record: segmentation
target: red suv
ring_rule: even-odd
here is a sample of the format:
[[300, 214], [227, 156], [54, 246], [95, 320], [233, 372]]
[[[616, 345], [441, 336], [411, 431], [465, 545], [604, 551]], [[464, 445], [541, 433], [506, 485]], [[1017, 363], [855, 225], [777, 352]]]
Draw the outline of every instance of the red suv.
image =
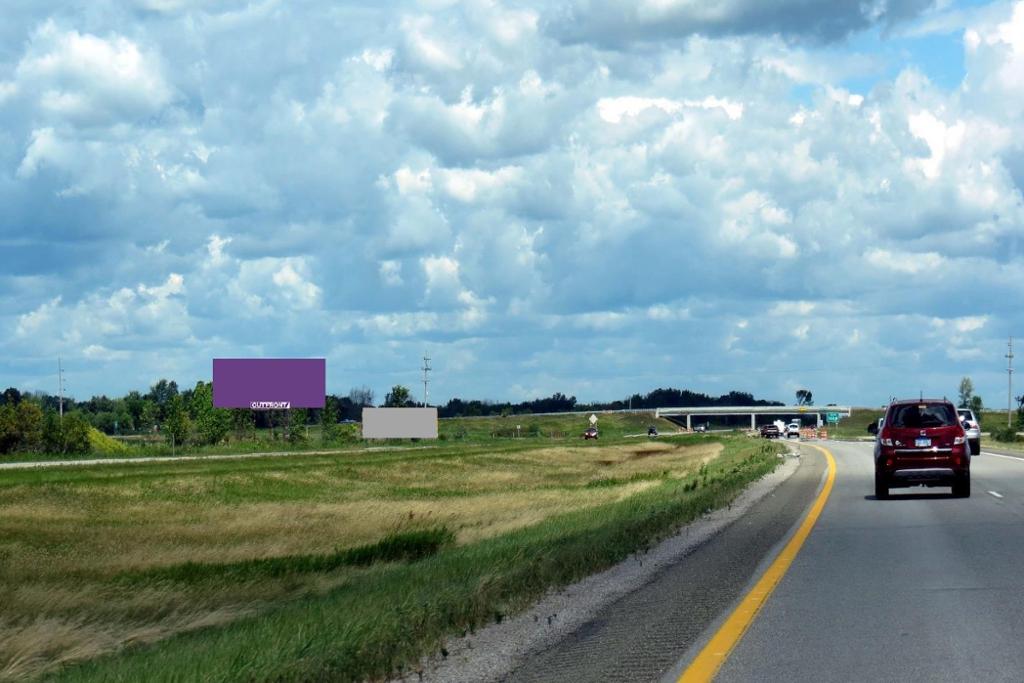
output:
[[899, 400], [891, 403], [880, 423], [869, 425], [868, 431], [876, 435], [875, 452], [875, 495], [877, 499], [888, 498], [889, 489], [921, 485], [930, 486], [951, 486], [953, 496], [970, 497], [970, 453], [966, 444], [967, 438], [956, 409], [951, 402], [942, 399]]

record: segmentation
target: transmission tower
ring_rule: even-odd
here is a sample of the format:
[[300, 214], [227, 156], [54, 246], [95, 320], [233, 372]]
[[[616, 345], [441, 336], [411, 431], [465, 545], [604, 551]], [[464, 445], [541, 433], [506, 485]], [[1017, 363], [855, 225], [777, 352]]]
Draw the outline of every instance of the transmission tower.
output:
[[425, 353], [423, 359], [423, 367], [421, 368], [423, 372], [423, 383], [424, 387], [423, 402], [424, 407], [428, 407], [428, 394], [429, 378], [428, 374], [431, 370], [430, 363], [430, 357]]
[[1008, 391], [1007, 426], [1010, 427], [1012, 423], [1011, 421], [1012, 407], [1012, 379], [1013, 369], [1012, 362], [1014, 357], [1013, 350], [1013, 339], [1010, 335], [1008, 343], [1008, 352], [1005, 357], [1007, 358], [1008, 362], [1007, 373], [1008, 371]]
[[59, 406], [59, 416], [61, 425], [62, 425], [63, 411], [63, 399], [65, 386], [64, 373], [62, 366], [61, 358], [58, 356], [58, 384]]

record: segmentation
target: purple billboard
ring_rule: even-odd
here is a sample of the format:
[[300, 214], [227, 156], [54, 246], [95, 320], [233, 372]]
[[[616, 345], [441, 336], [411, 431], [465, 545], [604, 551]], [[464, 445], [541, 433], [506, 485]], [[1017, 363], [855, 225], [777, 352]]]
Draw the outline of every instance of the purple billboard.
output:
[[325, 359], [213, 359], [213, 405], [222, 408], [278, 409], [303, 408], [323, 408], [325, 404]]

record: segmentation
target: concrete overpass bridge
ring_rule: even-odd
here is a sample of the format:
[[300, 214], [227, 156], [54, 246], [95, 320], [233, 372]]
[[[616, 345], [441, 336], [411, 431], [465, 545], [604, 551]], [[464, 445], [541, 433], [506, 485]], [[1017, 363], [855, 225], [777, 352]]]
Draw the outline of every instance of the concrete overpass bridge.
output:
[[667, 418], [679, 424], [684, 417], [687, 430], [692, 429], [692, 420], [694, 416], [707, 417], [750, 416], [750, 429], [757, 429], [758, 417], [763, 416], [769, 418], [761, 423], [772, 422], [777, 419], [789, 420], [796, 419], [803, 421], [803, 417], [814, 415], [816, 419], [816, 426], [822, 427], [825, 413], [837, 413], [841, 416], [850, 417], [852, 407], [830, 405], [826, 406], [721, 406], [707, 407], [659, 408], [655, 410], [655, 416]]

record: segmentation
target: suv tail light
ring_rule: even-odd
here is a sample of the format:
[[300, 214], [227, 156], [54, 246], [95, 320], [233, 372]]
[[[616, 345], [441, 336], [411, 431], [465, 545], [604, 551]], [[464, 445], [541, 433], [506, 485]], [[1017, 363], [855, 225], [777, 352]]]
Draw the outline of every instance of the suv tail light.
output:
[[954, 439], [953, 444], [956, 445], [963, 445], [966, 441], [966, 436], [956, 436]]
[[881, 437], [880, 442], [882, 446], [892, 447], [893, 445], [893, 440], [890, 438], [882, 438]]

